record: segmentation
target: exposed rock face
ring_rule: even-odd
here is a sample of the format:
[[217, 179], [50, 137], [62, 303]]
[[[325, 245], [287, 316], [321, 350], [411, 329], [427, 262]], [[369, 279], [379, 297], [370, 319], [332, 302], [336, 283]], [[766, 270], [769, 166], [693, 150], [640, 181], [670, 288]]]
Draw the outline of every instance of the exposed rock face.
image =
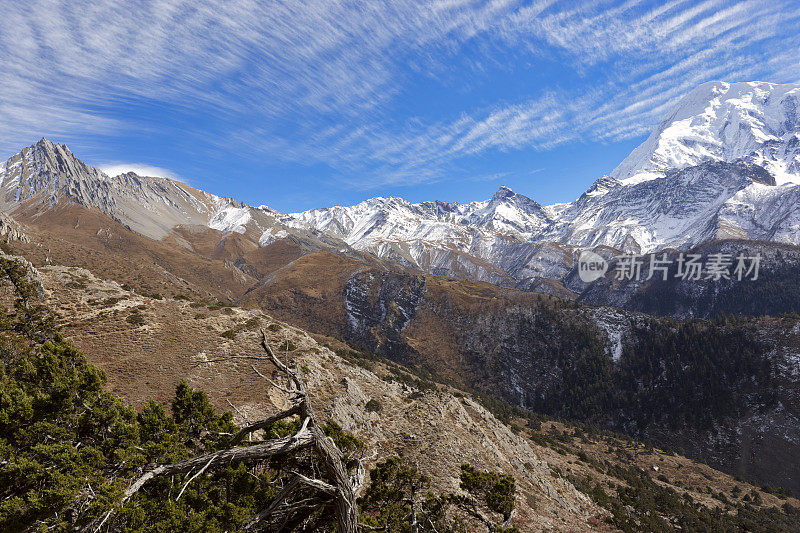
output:
[[175, 181], [163, 178], [145, 178], [132, 173], [122, 174], [113, 178], [82, 162], [64, 144], [57, 144], [44, 139], [9, 159], [0, 172], [0, 179], [3, 210], [12, 210], [23, 204], [27, 206], [39, 205], [43, 208], [51, 208], [60, 203], [76, 203], [101, 210], [142, 234], [155, 238], [162, 238], [174, 225], [206, 223], [219, 200], [205, 194], [200, 194]]
[[0, 213], [0, 237], [7, 241], [12, 242], [17, 241], [25, 243], [29, 242], [29, 239], [21, 227], [11, 216], [4, 213]]
[[[338, 332], [348, 341], [403, 363], [419, 365], [447, 378], [491, 393], [523, 407], [560, 416], [586, 420], [617, 429], [709, 461], [712, 465], [763, 483], [776, 482], [800, 491], [800, 473], [789, 457], [800, 452], [800, 413], [794, 407], [800, 398], [800, 326], [795, 319], [763, 319], [721, 323], [682, 324], [609, 308], [576, 306], [543, 296], [495, 288], [402, 275], [363, 271], [354, 274], [346, 283], [342, 301], [347, 315]], [[694, 397], [710, 396], [692, 408]], [[666, 370], [651, 374], [652, 364]], [[709, 349], [719, 353], [706, 362]], [[715, 370], [702, 379], [709, 365]]]
[[155, 239], [160, 239], [170, 234], [177, 225], [200, 225], [221, 231], [243, 232], [248, 225], [263, 232], [276, 225], [272, 210], [251, 208], [229, 198], [223, 198], [200, 191], [172, 179], [140, 176], [131, 172], [112, 177], [78, 159], [65, 145], [43, 139], [8, 159], [0, 168], [0, 207], [6, 212], [22, 209], [48, 210], [58, 205], [74, 203], [99, 210], [111, 216], [136, 232]]
[[406, 347], [402, 339], [403, 332], [413, 318], [424, 294], [425, 281], [423, 277], [390, 273], [360, 272], [349, 279], [344, 288], [344, 303], [347, 314], [348, 338], [357, 345], [363, 346], [376, 353], [394, 353], [396, 357], [400, 356]]
[[[37, 268], [29, 261], [24, 257], [5, 253], [3, 250], [0, 250], [0, 258], [12, 261], [25, 267], [27, 280], [28, 282], [32, 283], [35, 290], [36, 297], [44, 299], [48, 294], [43, 283], [41, 274]], [[13, 305], [9, 302], [5, 302], [10, 308]]]

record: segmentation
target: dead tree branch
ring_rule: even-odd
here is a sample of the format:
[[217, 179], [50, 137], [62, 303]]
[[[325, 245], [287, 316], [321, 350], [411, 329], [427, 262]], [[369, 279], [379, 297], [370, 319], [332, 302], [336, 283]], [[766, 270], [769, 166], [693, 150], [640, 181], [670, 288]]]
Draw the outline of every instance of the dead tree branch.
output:
[[180, 499], [185, 490], [192, 481], [199, 476], [203, 474], [208, 468], [215, 459], [217, 457], [211, 457], [207, 463], [196, 473], [190, 478], [186, 482], [181, 489], [177, 497], [176, 498], [176, 502]]
[[[183, 486], [176, 500], [180, 498], [189, 483], [209, 470], [213, 470], [232, 463], [264, 461], [280, 454], [290, 454], [305, 448], [312, 448], [323, 465], [328, 481], [311, 478], [295, 472], [293, 477], [278, 493], [266, 508], [244, 526], [248, 530], [275, 517], [284, 516], [284, 524], [294, 515], [294, 521], [302, 517], [300, 513], [308, 514], [310, 510], [332, 506], [338, 533], [359, 533], [360, 527], [356, 499], [363, 485], [365, 474], [364, 466], [358, 460], [353, 475], [348, 473], [345, 463], [345, 457], [330, 437], [326, 436], [315, 415], [304, 383], [299, 375], [276, 357], [269, 344], [266, 334], [263, 330], [261, 344], [267, 356], [232, 356], [228, 358], [203, 361], [209, 363], [230, 359], [245, 359], [268, 360], [288, 378], [289, 388], [279, 386], [253, 367], [256, 373], [280, 390], [290, 395], [290, 407], [265, 419], [242, 427], [228, 442], [229, 448], [174, 463], [157, 466], [137, 478], [124, 493], [123, 504], [136, 494], [149, 481], [160, 476], [188, 473], [200, 468]], [[267, 429], [279, 421], [298, 415], [303, 421], [299, 430], [291, 436], [261, 441], [247, 446], [238, 446], [244, 437], [256, 431]], [[302, 486], [314, 490], [318, 496], [293, 502], [289, 499]], [[109, 518], [107, 514], [100, 526]]]
[[194, 468], [201, 467], [213, 459], [219, 465], [232, 463], [261, 461], [279, 454], [289, 453], [313, 444], [313, 437], [307, 427], [293, 435], [244, 447], [238, 447], [226, 449], [185, 460], [180, 462], [158, 466], [141, 476], [125, 491], [123, 503], [129, 499], [150, 480], [156, 477], [188, 472]]
[[300, 406], [296, 404], [286, 410], [282, 411], [263, 420], [255, 422], [254, 423], [240, 429], [231, 439], [229, 443], [232, 446], [239, 444], [245, 436], [258, 430], [267, 429], [280, 420], [291, 417], [291, 416], [300, 414]]

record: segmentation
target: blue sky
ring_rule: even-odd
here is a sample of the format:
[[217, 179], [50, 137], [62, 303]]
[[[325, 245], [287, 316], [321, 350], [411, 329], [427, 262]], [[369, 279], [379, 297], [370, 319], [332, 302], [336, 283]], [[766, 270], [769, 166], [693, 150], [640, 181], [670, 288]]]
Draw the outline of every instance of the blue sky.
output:
[[650, 131], [682, 95], [708, 80], [800, 82], [800, 1], [538, 2], [446, 0], [424, 2], [304, 0], [253, 2], [16, 2], [0, 0], [4, 16], [0, 24], [0, 153], [8, 156], [43, 136], [65, 143], [85, 162], [112, 169], [144, 169], [149, 173], [176, 177], [205, 190], [256, 205], [266, 204], [283, 212], [354, 203], [372, 196], [399, 195], [413, 201], [438, 199], [465, 202], [488, 197], [502, 184], [546, 204], [574, 199], [599, 176], [612, 170]]

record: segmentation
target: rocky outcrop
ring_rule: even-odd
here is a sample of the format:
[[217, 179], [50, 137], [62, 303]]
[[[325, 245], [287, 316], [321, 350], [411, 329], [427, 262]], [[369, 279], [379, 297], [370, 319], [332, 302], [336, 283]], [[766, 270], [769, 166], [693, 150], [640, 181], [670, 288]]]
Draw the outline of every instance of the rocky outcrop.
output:
[[23, 230], [20, 224], [19, 224], [9, 215], [4, 213], [0, 213], [0, 238], [1, 238], [8, 242], [18, 241], [24, 243], [30, 242], [30, 240]]
[[343, 300], [347, 316], [347, 327], [345, 335], [349, 342], [365, 348], [374, 353], [391, 353], [400, 360], [408, 349], [403, 338], [404, 331], [415, 315], [424, 295], [425, 279], [420, 276], [412, 276], [388, 272], [379, 273], [369, 271], [357, 273], [346, 282], [344, 289]]

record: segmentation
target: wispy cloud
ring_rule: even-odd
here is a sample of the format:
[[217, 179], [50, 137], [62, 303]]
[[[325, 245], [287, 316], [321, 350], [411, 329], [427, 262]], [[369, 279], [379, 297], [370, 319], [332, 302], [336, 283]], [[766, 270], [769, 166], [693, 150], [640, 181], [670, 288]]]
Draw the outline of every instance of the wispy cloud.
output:
[[[800, 81], [798, 61], [800, 12], [794, 0], [733, 2], [722, 0], [651, 2], [604, 0], [577, 2], [546, 0], [460, 0], [400, 1], [302, 0], [186, 2], [167, 0], [131, 3], [43, 0], [5, 5], [0, 38], [0, 121], [3, 125], [0, 150], [8, 152], [41, 136], [85, 135], [120, 136], [128, 132], [169, 132], [197, 136], [224, 149], [243, 144], [275, 159], [304, 163], [316, 160], [334, 169], [343, 183], [363, 187], [439, 180], [465, 159], [491, 151], [544, 150], [575, 140], [611, 141], [642, 136], [656, 124], [676, 100], [707, 79], [762, 79], [779, 82]], [[572, 72], [575, 82], [561, 87], [531, 87], [530, 94], [492, 103], [480, 98], [442, 114], [397, 113], [414, 82], [436, 83], [455, 62], [477, 72], [490, 63], [514, 73], [517, 64], [546, 60]], [[212, 118], [215, 132], [190, 132], [191, 124], [159, 124], [139, 118], [136, 106], [156, 106]], [[462, 58], [463, 50], [482, 50]]]

